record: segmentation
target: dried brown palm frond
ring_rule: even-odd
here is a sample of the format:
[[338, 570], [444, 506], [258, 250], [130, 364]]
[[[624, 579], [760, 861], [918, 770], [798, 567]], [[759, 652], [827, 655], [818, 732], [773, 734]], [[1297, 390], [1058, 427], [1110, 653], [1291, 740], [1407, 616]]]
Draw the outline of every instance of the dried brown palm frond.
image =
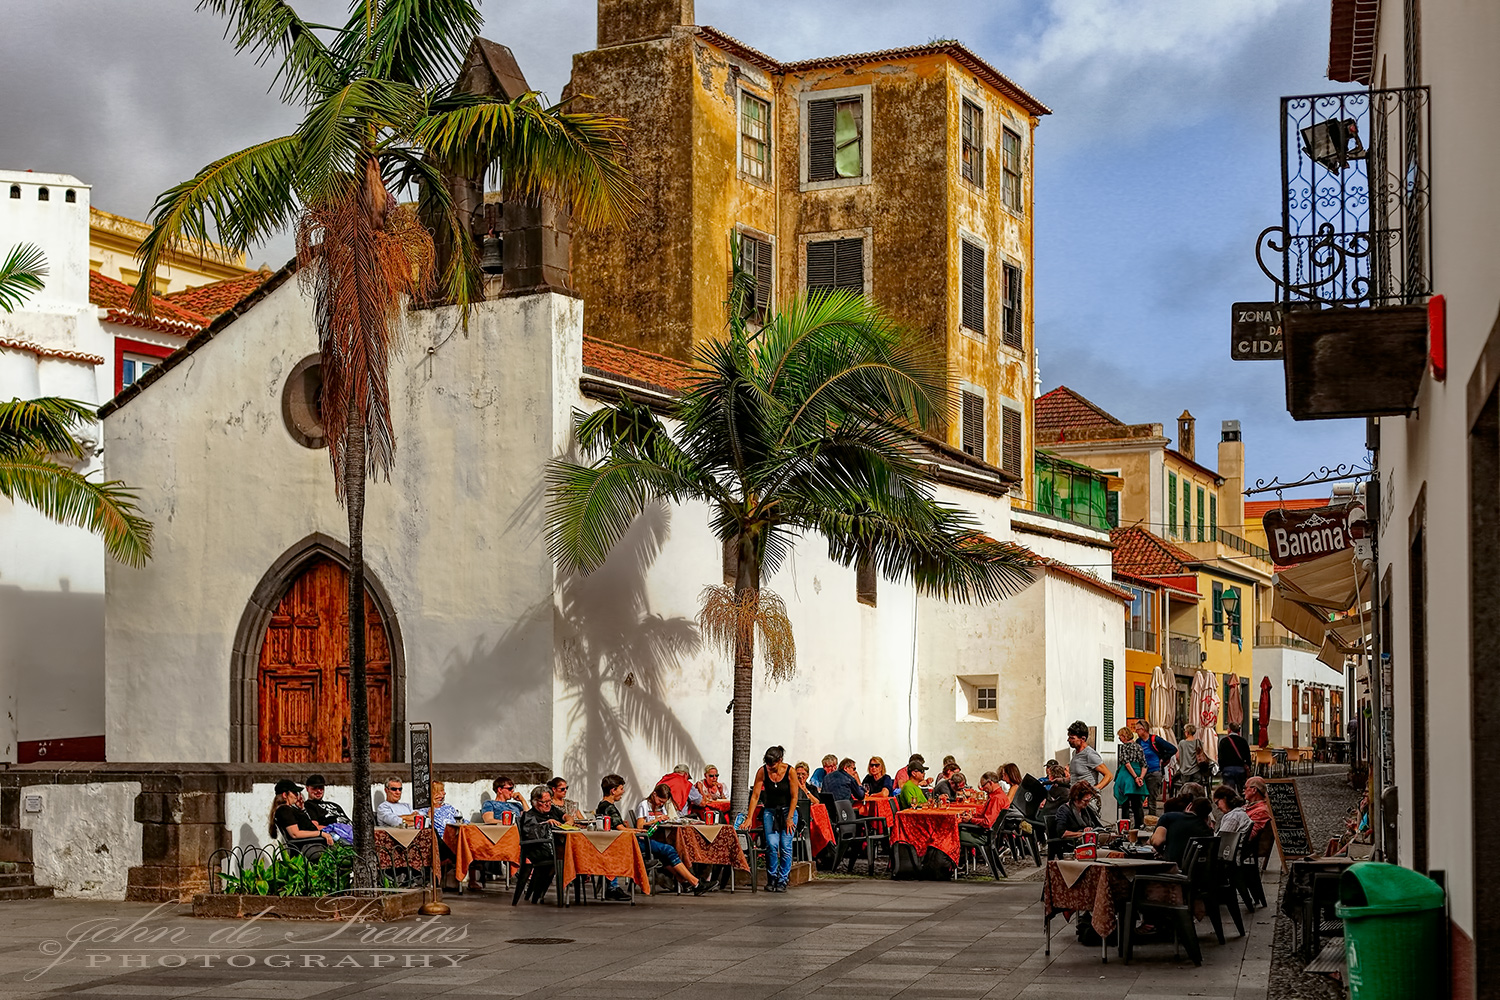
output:
[[784, 602], [778, 595], [765, 589], [745, 591], [738, 595], [731, 586], [708, 586], [700, 594], [699, 626], [704, 636], [731, 657], [735, 655], [737, 637], [743, 636], [753, 649], [752, 632], [758, 634], [760, 651], [767, 675], [776, 682], [790, 679], [796, 672], [796, 653], [793, 633]]
[[394, 451], [388, 380], [390, 358], [400, 350], [401, 306], [408, 298], [427, 294], [432, 278], [434, 255], [432, 238], [410, 207], [391, 204], [384, 188], [364, 182], [329, 205], [305, 209], [297, 225], [297, 254], [300, 278], [315, 297], [314, 309], [322, 359], [323, 396], [322, 411], [339, 500], [345, 500], [344, 458], [349, 451], [351, 432], [365, 436], [365, 475], [371, 479], [378, 474], [388, 478]]

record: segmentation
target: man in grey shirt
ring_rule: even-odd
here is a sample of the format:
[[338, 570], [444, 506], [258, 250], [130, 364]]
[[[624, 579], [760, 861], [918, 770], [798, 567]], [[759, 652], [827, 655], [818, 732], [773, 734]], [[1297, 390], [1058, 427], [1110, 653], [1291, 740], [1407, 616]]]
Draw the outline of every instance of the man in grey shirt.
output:
[[1114, 775], [1104, 763], [1098, 752], [1088, 744], [1088, 726], [1083, 721], [1076, 721], [1068, 727], [1067, 743], [1073, 749], [1069, 764], [1069, 785], [1082, 781], [1086, 781], [1094, 785], [1097, 791], [1101, 791], [1110, 785]]

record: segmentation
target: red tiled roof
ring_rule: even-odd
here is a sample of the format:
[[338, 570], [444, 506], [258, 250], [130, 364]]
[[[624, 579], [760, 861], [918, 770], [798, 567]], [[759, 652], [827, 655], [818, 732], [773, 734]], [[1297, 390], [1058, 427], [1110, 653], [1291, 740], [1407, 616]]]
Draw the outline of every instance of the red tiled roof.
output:
[[584, 367], [611, 376], [621, 377], [640, 384], [670, 392], [681, 392], [687, 388], [693, 368], [687, 363], [665, 356], [586, 336], [583, 341], [582, 359]]
[[54, 358], [86, 362], [96, 366], [105, 363], [105, 358], [97, 355], [48, 348], [26, 341], [7, 338], [0, 338], [0, 348], [7, 348], [29, 352], [38, 357]]
[[1244, 514], [1247, 522], [1253, 519], [1260, 519], [1271, 510], [1281, 508], [1292, 510], [1302, 510], [1327, 506], [1331, 504], [1333, 498], [1300, 498], [1296, 499], [1261, 501], [1248, 501], [1244, 503]]
[[130, 309], [130, 299], [134, 289], [130, 286], [91, 270], [89, 276], [90, 284], [89, 299], [92, 304], [108, 310], [107, 319], [115, 323], [180, 335], [190, 336], [208, 325], [210, 318], [159, 296], [153, 296], [154, 315], [148, 318]]
[[1379, 14], [1379, 0], [1332, 0], [1330, 16], [1330, 41], [1327, 77], [1334, 82], [1356, 82], [1367, 85], [1371, 83], [1375, 49], [1375, 38]]
[[1180, 575], [1191, 572], [1187, 564], [1195, 562], [1194, 557], [1184, 550], [1156, 536], [1143, 528], [1133, 526], [1112, 529], [1111, 540], [1116, 546], [1113, 556], [1113, 568], [1122, 574], [1148, 578], [1152, 577]]
[[1095, 588], [1127, 603], [1133, 601], [1133, 595], [1109, 583], [1094, 575], [1062, 562], [1049, 558], [1043, 560], [1047, 569], [1067, 577], [1076, 582]]
[[1126, 426], [1123, 422], [1065, 386], [1061, 386], [1036, 399], [1034, 423], [1037, 431], [1054, 431], [1077, 427], [1095, 427]]
[[227, 279], [160, 296], [166, 301], [182, 309], [200, 314], [211, 319], [231, 309], [247, 296], [257, 290], [274, 273], [263, 266], [260, 270], [235, 278]]

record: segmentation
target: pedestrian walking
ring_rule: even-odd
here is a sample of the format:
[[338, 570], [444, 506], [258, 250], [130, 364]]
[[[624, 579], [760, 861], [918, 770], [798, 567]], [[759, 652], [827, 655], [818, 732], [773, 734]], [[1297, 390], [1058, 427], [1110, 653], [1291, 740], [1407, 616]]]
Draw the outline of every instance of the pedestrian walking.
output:
[[1176, 746], [1162, 737], [1151, 734], [1144, 719], [1136, 719], [1133, 725], [1145, 757], [1147, 770], [1146, 777], [1147, 798], [1146, 811], [1153, 814], [1157, 813], [1157, 803], [1162, 798], [1163, 768], [1177, 752]]
[[1218, 760], [1222, 773], [1224, 783], [1230, 785], [1243, 794], [1246, 777], [1251, 761], [1251, 753], [1247, 742], [1240, 733], [1242, 727], [1237, 723], [1231, 723], [1226, 734], [1220, 738], [1218, 750]]
[[1188, 723], [1184, 728], [1185, 737], [1177, 746], [1176, 763], [1179, 783], [1196, 782], [1211, 787], [1211, 774], [1212, 762], [1207, 755], [1201, 740], [1197, 736], [1197, 727]]
[[797, 804], [801, 785], [784, 759], [784, 747], [774, 746], [765, 751], [763, 766], [757, 771], [749, 804], [740, 829], [750, 829], [755, 822], [757, 805], [761, 807], [760, 821], [766, 837], [768, 891], [781, 892], [787, 889], [792, 863], [793, 839], [797, 818]]

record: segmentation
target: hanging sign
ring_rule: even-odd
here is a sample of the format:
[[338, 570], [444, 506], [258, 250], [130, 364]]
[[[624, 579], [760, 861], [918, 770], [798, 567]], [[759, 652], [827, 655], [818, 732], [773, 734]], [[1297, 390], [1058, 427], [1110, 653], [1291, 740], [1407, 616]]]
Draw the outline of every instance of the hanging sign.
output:
[[1352, 547], [1354, 543], [1348, 524], [1349, 512], [1358, 507], [1322, 507], [1302, 510], [1275, 508], [1264, 514], [1263, 524], [1272, 560], [1278, 566], [1292, 565]]
[[1231, 360], [1257, 360], [1280, 361], [1284, 356], [1284, 344], [1282, 328], [1283, 303], [1274, 302], [1239, 302], [1232, 305], [1231, 330]]

